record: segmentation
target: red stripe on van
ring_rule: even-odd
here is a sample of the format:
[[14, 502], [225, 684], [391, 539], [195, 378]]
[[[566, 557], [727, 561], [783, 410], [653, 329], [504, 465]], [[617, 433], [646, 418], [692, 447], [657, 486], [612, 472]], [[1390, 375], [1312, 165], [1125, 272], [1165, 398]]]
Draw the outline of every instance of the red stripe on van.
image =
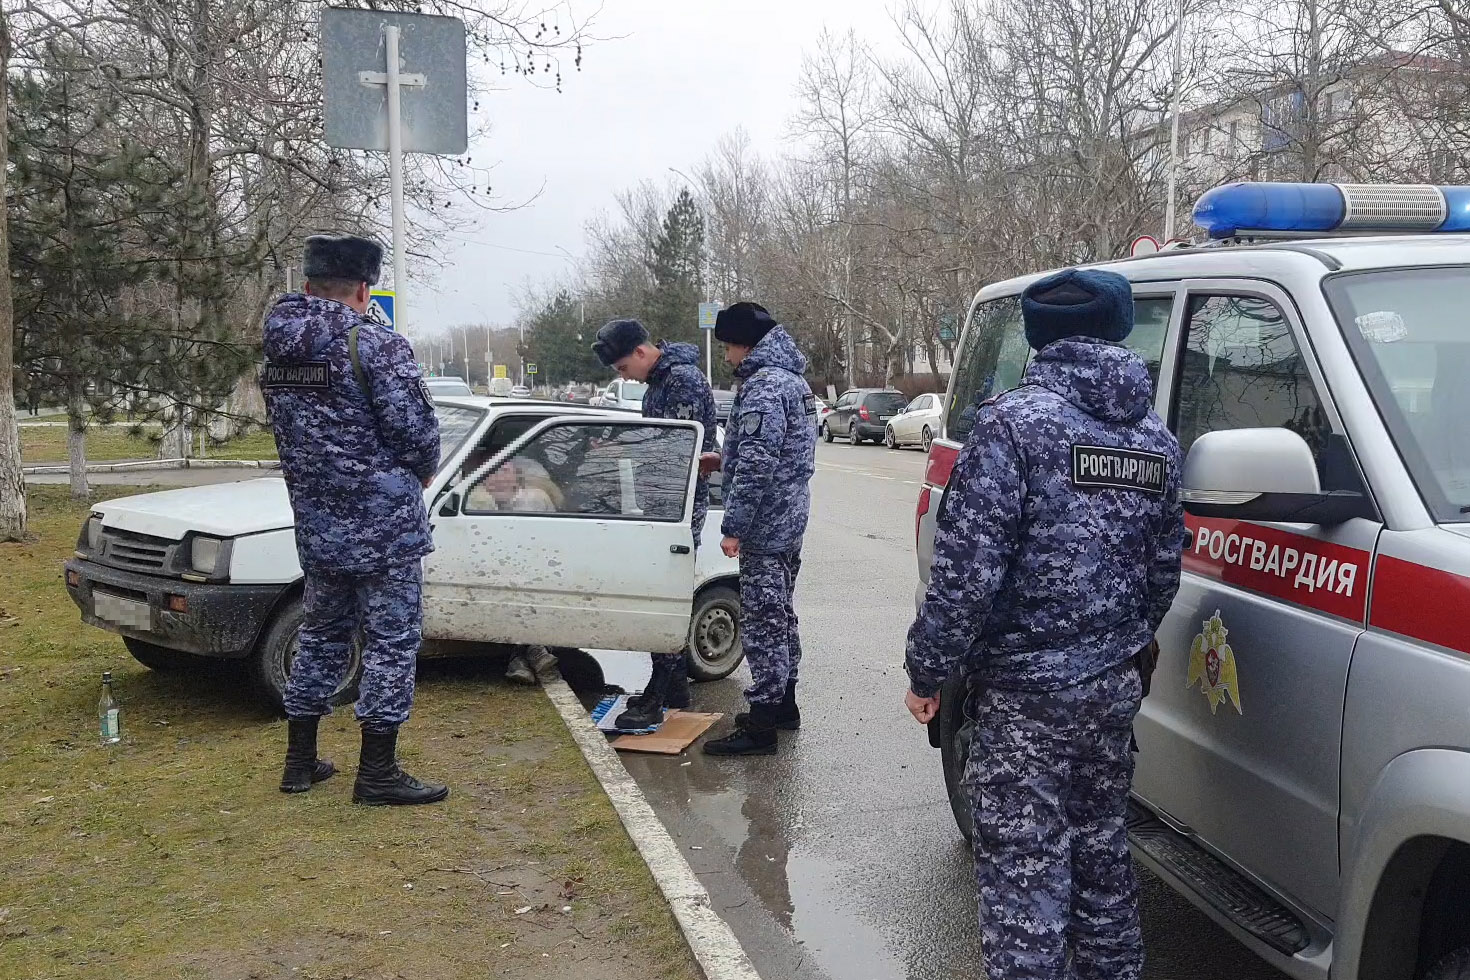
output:
[[1466, 621], [1466, 613], [1470, 608], [1470, 578], [1389, 556], [1380, 556], [1376, 563], [1370, 626], [1470, 654], [1470, 630]]
[[1361, 623], [1366, 615], [1370, 554], [1366, 551], [1319, 540], [1312, 537], [1251, 523], [1186, 515], [1186, 520], [1194, 541], [1184, 549], [1183, 564], [1184, 570], [1241, 588], [1269, 595]]
[[959, 448], [936, 441], [931, 446], [925, 470], [925, 482], [933, 486], [943, 487], [947, 485], [959, 453]]

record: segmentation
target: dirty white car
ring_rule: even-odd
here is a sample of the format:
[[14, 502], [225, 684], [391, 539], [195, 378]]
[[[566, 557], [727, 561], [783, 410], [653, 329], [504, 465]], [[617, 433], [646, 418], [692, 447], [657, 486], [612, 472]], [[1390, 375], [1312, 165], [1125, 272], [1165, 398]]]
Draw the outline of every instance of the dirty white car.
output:
[[[444, 463], [425, 493], [437, 549], [424, 560], [424, 629], [426, 648], [460, 642], [676, 652], [688, 646], [693, 678], [710, 681], [728, 675], [740, 663], [738, 564], [719, 551], [718, 514], [711, 515], [696, 555], [690, 532], [700, 428], [695, 422], [653, 420], [559, 404], [467, 396], [437, 400]], [[302, 620], [302, 576], [295, 547], [292, 514], [283, 480], [271, 478], [139, 495], [98, 504], [82, 528], [75, 556], [66, 563], [66, 584], [86, 623], [120, 634], [133, 657], [154, 670], [198, 668], [212, 658], [247, 660], [265, 695], [279, 704], [295, 653]], [[340, 701], [351, 698], [360, 668], [357, 662], [337, 694]]]

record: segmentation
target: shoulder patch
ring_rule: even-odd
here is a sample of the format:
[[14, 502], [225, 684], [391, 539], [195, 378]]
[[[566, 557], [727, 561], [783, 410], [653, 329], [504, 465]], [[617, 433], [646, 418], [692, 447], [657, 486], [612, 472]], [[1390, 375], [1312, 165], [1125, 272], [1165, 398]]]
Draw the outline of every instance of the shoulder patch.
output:
[[1161, 495], [1165, 494], [1168, 459], [1164, 454], [1123, 448], [1080, 445], [1073, 444], [1072, 449], [1072, 484], [1078, 487], [1132, 490]]
[[741, 431], [744, 435], [751, 436], [758, 434], [761, 428], [763, 419], [761, 413], [757, 411], [753, 411], [744, 414], [741, 418]]
[[261, 388], [276, 389], [330, 390], [332, 386], [332, 363], [326, 360], [319, 360], [287, 364], [266, 363], [261, 378]]
[[694, 417], [694, 409], [686, 403], [676, 408], [673, 413], [674, 418], [682, 420], [692, 420]]
[[432, 410], [434, 405], [429, 387], [424, 379], [419, 378], [416, 386], [418, 395], [428, 409]]
[[815, 416], [817, 413], [816, 402], [816, 398], [813, 393], [809, 392], [803, 396], [803, 413], [808, 416]]

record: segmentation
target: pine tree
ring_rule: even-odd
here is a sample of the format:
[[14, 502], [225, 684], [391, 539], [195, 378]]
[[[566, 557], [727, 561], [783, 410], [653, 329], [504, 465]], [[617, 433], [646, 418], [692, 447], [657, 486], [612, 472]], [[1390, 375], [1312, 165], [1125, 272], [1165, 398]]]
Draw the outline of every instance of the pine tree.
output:
[[704, 299], [704, 285], [702, 271], [704, 243], [704, 221], [692, 196], [687, 189], [682, 190], [664, 217], [660, 233], [653, 242], [647, 265], [654, 284], [644, 303], [644, 321], [653, 339], [702, 343], [697, 321], [698, 303]]

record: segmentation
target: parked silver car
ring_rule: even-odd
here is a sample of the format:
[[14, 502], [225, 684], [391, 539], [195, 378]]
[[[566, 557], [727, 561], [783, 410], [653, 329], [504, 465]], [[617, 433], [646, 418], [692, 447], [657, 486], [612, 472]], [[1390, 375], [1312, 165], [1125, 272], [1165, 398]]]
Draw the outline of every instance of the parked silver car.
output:
[[884, 437], [885, 444], [892, 449], [915, 445], [920, 446], [927, 453], [935, 436], [941, 429], [943, 394], [926, 393], [917, 396], [897, 415], [892, 417], [886, 425]]

